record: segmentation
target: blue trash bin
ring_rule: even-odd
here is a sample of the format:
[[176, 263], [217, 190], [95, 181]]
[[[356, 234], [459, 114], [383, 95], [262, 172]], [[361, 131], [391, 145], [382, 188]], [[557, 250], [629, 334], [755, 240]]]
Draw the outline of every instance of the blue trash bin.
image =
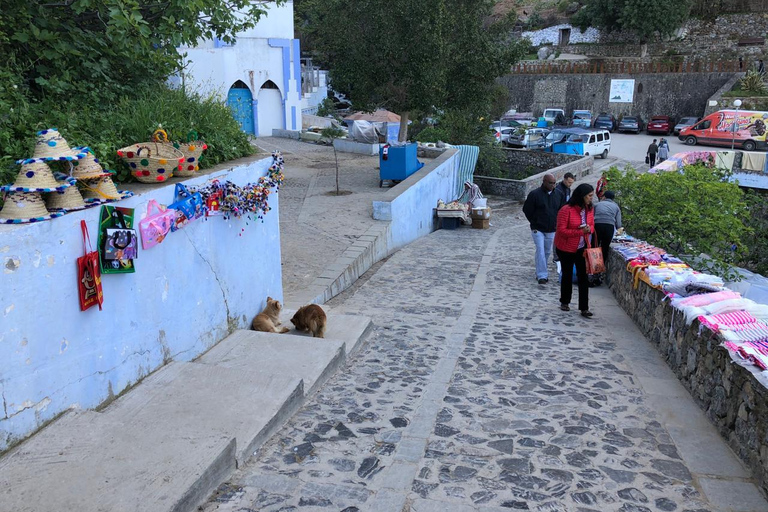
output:
[[417, 160], [417, 143], [409, 143], [404, 145], [393, 145], [388, 147], [386, 161], [384, 158], [384, 148], [387, 146], [381, 146], [379, 151], [380, 161], [380, 187], [383, 186], [383, 182], [386, 180], [397, 182], [405, 180], [409, 176], [419, 170], [424, 164]]

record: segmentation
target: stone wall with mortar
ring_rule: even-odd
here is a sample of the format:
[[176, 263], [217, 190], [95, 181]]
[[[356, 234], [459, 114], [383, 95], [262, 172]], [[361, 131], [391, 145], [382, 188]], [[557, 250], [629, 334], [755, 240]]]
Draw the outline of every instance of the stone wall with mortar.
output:
[[[510, 95], [510, 107], [523, 112], [533, 111], [535, 115], [540, 115], [546, 107], [563, 108], [568, 115], [575, 109], [590, 109], [593, 113], [608, 112], [617, 116], [630, 114], [639, 115], [646, 119], [655, 115], [669, 115], [676, 118], [687, 116], [702, 116], [709, 98], [733, 77], [732, 73], [644, 73], [640, 74], [595, 74], [543, 75], [511, 74], [500, 78], [499, 82], [508, 88]], [[612, 79], [635, 79], [634, 103], [609, 103], [610, 84]]]
[[[191, 361], [237, 329], [247, 328], [253, 316], [264, 306], [268, 295], [282, 300], [282, 282], [279, 219], [279, 192], [269, 196], [270, 211], [262, 221], [216, 217], [196, 220], [180, 231], [169, 234], [162, 244], [139, 253], [134, 274], [103, 275], [104, 306], [79, 311], [76, 259], [84, 254], [80, 223], [85, 219], [95, 248], [100, 207], [71, 213], [60, 218], [33, 224], [0, 227], [0, 262], [3, 266], [0, 293], [0, 452], [4, 451], [70, 408], [89, 409], [109, 401], [170, 361]], [[183, 181], [189, 186], [196, 186], [215, 178], [243, 185], [267, 174], [272, 157], [231, 162], [205, 175]], [[174, 201], [174, 183], [161, 186], [136, 184], [132, 188], [137, 195], [113, 204], [135, 209], [135, 225], [145, 216], [149, 199], [166, 205]]]
[[608, 261], [608, 284], [618, 302], [645, 335], [658, 349], [669, 365], [734, 451], [751, 470], [764, 490], [768, 492], [768, 387], [768, 379], [753, 366], [743, 366], [733, 360], [728, 350], [721, 345], [722, 339], [707, 329], [700, 330], [698, 320], [686, 326], [684, 316], [667, 303], [662, 292], [641, 282], [637, 289], [633, 289], [632, 276], [626, 269], [624, 259], [614, 251]]
[[[529, 158], [533, 161], [533, 155], [548, 155], [542, 158], [541, 162], [545, 162], [548, 156], [557, 156], [568, 157], [573, 160], [566, 163], [551, 167], [542, 172], [523, 180], [516, 180], [475, 175], [473, 180], [480, 188], [484, 195], [496, 195], [511, 198], [518, 201], [524, 201], [530, 192], [541, 185], [545, 174], [553, 173], [559, 182], [567, 172], [571, 172], [578, 179], [591, 173], [594, 165], [594, 156], [582, 157], [567, 155], [561, 155], [539, 152], [527, 151], [531, 154]], [[552, 159], [550, 163], [554, 164], [560, 159]]]

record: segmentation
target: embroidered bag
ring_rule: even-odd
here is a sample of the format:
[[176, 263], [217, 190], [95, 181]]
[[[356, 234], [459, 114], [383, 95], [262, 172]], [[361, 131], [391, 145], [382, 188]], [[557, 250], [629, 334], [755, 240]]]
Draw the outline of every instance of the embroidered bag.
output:
[[204, 210], [202, 195], [198, 192], [191, 194], [183, 184], [177, 183], [175, 190], [175, 201], [167, 208], [176, 210], [176, 219], [170, 231], [176, 231], [184, 227], [190, 222], [203, 216]]
[[101, 274], [98, 261], [98, 254], [92, 247], [87, 226], [84, 220], [81, 220], [81, 228], [83, 239], [83, 249], [84, 255], [77, 258], [78, 278], [78, 287], [80, 307], [81, 311], [85, 311], [91, 307], [98, 304], [99, 310], [102, 310], [103, 298], [103, 292], [101, 278]]
[[139, 222], [139, 229], [142, 241], [142, 248], [146, 250], [162, 242], [170, 231], [176, 218], [176, 211], [162, 207], [154, 199], [149, 201], [147, 208], [147, 216]]
[[[135, 273], [134, 259], [126, 257], [128, 255], [136, 255], [138, 243], [136, 237], [135, 229], [133, 231], [133, 220], [134, 210], [129, 208], [110, 206], [103, 206], [100, 214], [99, 231], [99, 254], [101, 273], [104, 274]], [[122, 257], [115, 259], [110, 259], [106, 257], [107, 247], [110, 242], [108, 231], [115, 229], [131, 232], [132, 239], [136, 241], [132, 248], [127, 253], [123, 248]], [[127, 238], [127, 234], [117, 240], [118, 245], [123, 246]], [[112, 230], [112, 236], [116, 233]]]
[[603, 259], [602, 250], [600, 247], [590, 248], [590, 236], [585, 236], [587, 248], [584, 251], [584, 256], [586, 259], [587, 274], [593, 275], [594, 274], [599, 274], [605, 272], [605, 267]]

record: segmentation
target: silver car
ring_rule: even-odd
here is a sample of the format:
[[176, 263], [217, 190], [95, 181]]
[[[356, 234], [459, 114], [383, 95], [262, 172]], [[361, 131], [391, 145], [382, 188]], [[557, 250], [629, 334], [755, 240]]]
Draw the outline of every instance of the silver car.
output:
[[532, 149], [545, 147], [545, 138], [550, 130], [543, 128], [530, 128], [522, 132], [519, 130], [509, 136], [507, 144], [512, 147]]
[[683, 117], [674, 127], [673, 131], [674, 135], [679, 135], [680, 131], [685, 128], [695, 125], [701, 118], [695, 117]]

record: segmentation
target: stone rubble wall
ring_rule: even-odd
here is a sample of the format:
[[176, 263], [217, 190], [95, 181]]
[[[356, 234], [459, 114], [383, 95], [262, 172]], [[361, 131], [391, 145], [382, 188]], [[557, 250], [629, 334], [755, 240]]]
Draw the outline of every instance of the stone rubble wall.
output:
[[720, 336], [707, 329], [700, 330], [698, 320], [687, 326], [683, 314], [663, 300], [664, 293], [641, 282], [637, 289], [633, 289], [632, 276], [626, 269], [625, 260], [613, 250], [608, 262], [607, 282], [618, 302], [648, 339], [655, 345], [668, 364], [734, 451], [751, 470], [762, 488], [768, 492], [768, 379], [754, 366], [743, 366], [732, 359]]
[[524, 201], [530, 192], [541, 185], [545, 173], [553, 173], [559, 182], [566, 172], [572, 172], [577, 179], [583, 176], [590, 174], [594, 165], [594, 157], [590, 156], [586, 157], [524, 150], [520, 151], [510, 150], [508, 154], [508, 165], [512, 158], [518, 166], [522, 161], [545, 170], [524, 180], [516, 180], [475, 175], [472, 179], [480, 188], [484, 195], [496, 195], [511, 198], [518, 201]]
[[[646, 120], [655, 115], [669, 115], [677, 119], [684, 116], [703, 116], [708, 99], [733, 77], [733, 73], [715, 72], [688, 74], [679, 73], [591, 74], [508, 74], [497, 81], [508, 88], [510, 95], [510, 108], [539, 115], [547, 108], [563, 108], [569, 116], [574, 109], [589, 109], [595, 114], [608, 111], [618, 117], [622, 115], [639, 115]], [[611, 79], [635, 79], [634, 103], [609, 103]]]

